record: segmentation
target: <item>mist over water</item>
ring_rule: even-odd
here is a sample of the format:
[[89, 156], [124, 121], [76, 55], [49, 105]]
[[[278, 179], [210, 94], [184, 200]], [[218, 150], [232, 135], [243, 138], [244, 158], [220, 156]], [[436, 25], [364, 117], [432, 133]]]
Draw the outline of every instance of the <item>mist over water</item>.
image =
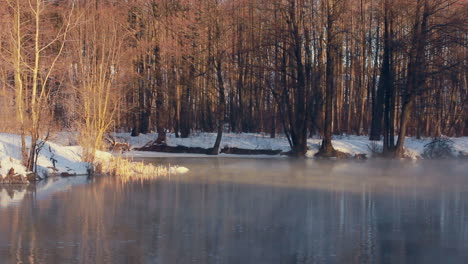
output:
[[[468, 164], [458, 161], [421, 161], [415, 162], [383, 161], [354, 162], [271, 159], [174, 158], [145, 160], [165, 164], [177, 164], [191, 168], [188, 174], [144, 182], [124, 182], [111, 177], [97, 177], [92, 180], [74, 180], [81, 183], [45, 195], [29, 187], [20, 200], [8, 206], [0, 207], [0, 263], [325, 263], [468, 263]], [[0, 196], [4, 205], [9, 196]]]

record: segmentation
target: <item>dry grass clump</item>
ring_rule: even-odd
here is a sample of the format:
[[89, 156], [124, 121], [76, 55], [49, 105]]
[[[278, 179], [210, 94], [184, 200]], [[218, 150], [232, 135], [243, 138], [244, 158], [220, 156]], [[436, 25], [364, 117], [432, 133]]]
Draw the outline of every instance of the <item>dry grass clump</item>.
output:
[[142, 181], [151, 180], [162, 177], [167, 177], [173, 174], [179, 173], [179, 172], [184, 170], [180, 170], [176, 167], [160, 166], [156, 166], [152, 164], [146, 164], [142, 162], [134, 162], [120, 157], [116, 157], [111, 160], [106, 162], [99, 163], [96, 167], [96, 172], [106, 174], [117, 176], [121, 179], [125, 181]]

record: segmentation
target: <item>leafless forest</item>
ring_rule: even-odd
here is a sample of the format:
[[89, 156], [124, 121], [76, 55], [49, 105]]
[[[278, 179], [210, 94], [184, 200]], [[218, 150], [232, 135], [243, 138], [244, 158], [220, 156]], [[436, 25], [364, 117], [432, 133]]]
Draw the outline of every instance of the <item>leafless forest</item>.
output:
[[[89, 155], [99, 148], [105, 133], [111, 131], [127, 131], [135, 135], [157, 130], [159, 136], [158, 141], [163, 144], [167, 131], [186, 138], [194, 131], [218, 132], [218, 148], [223, 131], [277, 134], [286, 134], [295, 155], [302, 156], [307, 151], [306, 139], [313, 134], [324, 137], [320, 154], [327, 156], [336, 154], [330, 138], [335, 134], [369, 135], [372, 140], [383, 140], [384, 152], [397, 157], [403, 154], [404, 137], [468, 136], [467, 40], [468, 1], [462, 0], [0, 0], [0, 129], [4, 132], [22, 133], [23, 137], [23, 158], [32, 166], [38, 145], [50, 130], [79, 130], [81, 144], [89, 149]], [[26, 147], [26, 135], [33, 139], [30, 147]]]

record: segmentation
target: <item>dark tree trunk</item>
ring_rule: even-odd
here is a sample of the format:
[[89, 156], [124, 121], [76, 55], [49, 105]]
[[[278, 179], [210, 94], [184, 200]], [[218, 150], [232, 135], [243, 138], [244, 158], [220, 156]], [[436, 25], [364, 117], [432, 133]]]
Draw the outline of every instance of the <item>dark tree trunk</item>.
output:
[[327, 53], [326, 76], [326, 83], [325, 106], [325, 110], [324, 129], [323, 138], [321, 146], [319, 153], [325, 156], [331, 156], [335, 150], [332, 145], [332, 129], [333, 107], [334, 85], [334, 67], [332, 64], [334, 63], [332, 47], [327, 45]]
[[222, 72], [222, 63], [220, 59], [219, 59], [216, 64], [216, 71], [218, 86], [218, 93], [219, 91], [218, 97], [219, 101], [218, 108], [218, 116], [217, 135], [214, 146], [213, 147], [210, 154], [215, 155], [217, 155], [219, 152], [220, 145], [222, 137], [225, 115], [225, 99], [224, 82]]
[[272, 102], [270, 103], [272, 111], [271, 114], [271, 125], [270, 138], [276, 138], [277, 120], [276, 114], [277, 110], [276, 111], [277, 105]]
[[407, 128], [408, 123], [413, 106], [415, 100], [411, 99], [410, 98], [409, 102], [404, 103], [402, 109], [401, 117], [400, 122], [400, 130], [398, 136], [397, 144], [395, 150], [395, 157], [403, 157], [404, 153], [404, 144]]
[[145, 110], [140, 112], [140, 133], [145, 134], [146, 134], [149, 132], [150, 114], [147, 110]]
[[[395, 151], [395, 157], [401, 158], [404, 154], [404, 143], [410, 117], [417, 95], [421, 92], [425, 82], [425, 62], [425, 52], [427, 32], [427, 21], [429, 14], [429, 12], [426, 0], [423, 4], [418, 0], [418, 9], [415, 16], [415, 22], [413, 30], [412, 47], [409, 55], [409, 59], [407, 71], [407, 77], [406, 90], [404, 91], [402, 100], [403, 102], [400, 120], [400, 129]], [[422, 14], [420, 12], [422, 8]]]
[[298, 16], [297, 9], [302, 8], [294, 1], [290, 1], [291, 5], [289, 8], [289, 16], [288, 27], [290, 31], [292, 44], [290, 47], [291, 53], [285, 52], [283, 56], [290, 56], [290, 65], [284, 63], [282, 71], [286, 72], [288, 68], [287, 66], [292, 66], [293, 83], [289, 88], [286, 81], [283, 88], [285, 92], [284, 96], [287, 98], [286, 103], [286, 110], [288, 114], [289, 123], [286, 131], [290, 140], [292, 155], [299, 157], [304, 157], [307, 151], [307, 119], [309, 115], [307, 107], [306, 78], [311, 77], [305, 72], [308, 70], [308, 66], [303, 64], [303, 57], [304, 53], [303, 49], [303, 39], [305, 38], [307, 43], [307, 33], [301, 34], [301, 25], [300, 23], [301, 17]]
[[35, 159], [36, 153], [37, 141], [39, 137], [38, 136], [35, 132], [32, 132], [31, 141], [31, 145], [29, 151], [28, 161], [27, 166], [27, 171], [34, 171], [35, 164], [36, 158]]
[[136, 115], [138, 115], [138, 113], [134, 113], [132, 114], [133, 118], [133, 127], [131, 132], [131, 136], [134, 137], [136, 137], [140, 135], [140, 118]]
[[322, 142], [321, 147], [319, 151], [316, 155], [318, 156], [329, 157], [336, 155], [336, 151], [332, 144], [332, 130], [333, 108], [333, 101], [335, 86], [335, 72], [334, 72], [336, 60], [337, 50], [334, 29], [334, 20], [333, 15], [329, 13], [327, 16], [327, 40], [326, 58], [327, 56], [326, 65], [326, 85], [325, 104], [325, 108], [324, 129]]
[[189, 58], [190, 63], [188, 72], [188, 76], [184, 73], [184, 82], [185, 86], [182, 92], [182, 98], [180, 118], [180, 135], [183, 139], [189, 137], [191, 131], [190, 118], [190, 114], [191, 108], [190, 103], [191, 89], [193, 85], [193, 81], [195, 77], [195, 70], [193, 62], [193, 58]]
[[[390, 68], [391, 67], [390, 62], [391, 55], [390, 48], [390, 41], [388, 19], [388, 13], [386, 10], [384, 21], [384, 51], [383, 58], [379, 83], [377, 91], [376, 96], [373, 97], [373, 107], [371, 125], [370, 136], [369, 140], [378, 141], [381, 139], [382, 131], [382, 121], [383, 117], [384, 107], [386, 96], [386, 91], [388, 90], [389, 86], [393, 86], [393, 82], [391, 77]], [[376, 58], [379, 56], [376, 52]], [[375, 87], [372, 87], [373, 92]]]
[[156, 110], [157, 130], [158, 136], [156, 140], [157, 145], [158, 144], [165, 144], [166, 142], [166, 121], [165, 123], [166, 118], [164, 114], [164, 97], [161, 91], [159, 91], [156, 97]]

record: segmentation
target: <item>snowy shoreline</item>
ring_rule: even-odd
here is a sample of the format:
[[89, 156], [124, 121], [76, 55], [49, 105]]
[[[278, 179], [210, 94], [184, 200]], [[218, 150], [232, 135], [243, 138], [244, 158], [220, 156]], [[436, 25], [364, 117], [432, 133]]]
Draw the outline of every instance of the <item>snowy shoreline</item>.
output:
[[[77, 146], [64, 146], [50, 141], [46, 142], [39, 155], [37, 162], [37, 168], [38, 174], [47, 174], [55, 172], [59, 173], [68, 173], [72, 175], [77, 174], [75, 175], [87, 174], [88, 163], [82, 161], [81, 154], [81, 147]], [[21, 162], [21, 139], [20, 135], [3, 133], [0, 133], [0, 176], [1, 174], [4, 178], [12, 167], [16, 173], [24, 175], [27, 173], [26, 169]], [[98, 151], [97, 155], [98, 159], [107, 160], [113, 156], [110, 153]], [[29, 145], [30, 138], [26, 137], [26, 144]]]
[[[74, 145], [76, 133], [62, 132], [56, 134], [45, 145], [38, 158], [38, 174], [59, 175], [64, 172], [73, 175], [80, 175], [87, 174], [88, 163], [82, 162], [81, 153], [81, 147]], [[98, 151], [96, 156], [98, 160], [107, 161], [121, 157], [125, 159], [116, 162], [139, 160], [155, 158], [205, 158], [272, 159], [287, 158], [283, 155], [245, 155], [225, 154], [213, 155], [178, 153], [147, 152], [131, 150], [120, 156], [108, 152]], [[265, 135], [255, 134], [240, 134], [226, 133], [223, 137], [221, 147], [234, 147], [248, 149], [279, 149], [285, 152], [290, 150], [287, 139], [283, 137], [273, 139]], [[27, 171], [21, 163], [21, 140], [20, 135], [0, 133], [0, 187], [3, 179], [12, 167], [17, 174], [26, 175]], [[342, 136], [333, 138], [333, 145], [339, 150], [353, 155], [360, 154], [372, 155], [370, 148], [371, 141], [365, 136]], [[36, 185], [38, 189], [37, 193], [47, 195], [54, 192], [68, 189], [70, 186], [83, 184], [87, 182], [86, 177], [56, 178], [49, 180], [43, 181]], [[172, 134], [168, 134], [167, 143], [171, 146], [203, 147], [208, 149], [215, 140], [217, 134], [211, 133], [198, 133], [187, 139], [177, 138]], [[131, 137], [129, 133], [113, 133], [113, 137], [120, 142], [126, 142], [133, 148], [141, 147], [157, 138], [157, 134], [148, 134], [137, 137]], [[20, 185], [11, 185], [20, 188], [12, 192], [0, 188], [0, 208], [8, 206], [16, 201], [21, 201], [28, 191]], [[425, 147], [432, 139], [424, 139], [406, 138], [406, 150], [412, 160], [420, 159]], [[459, 138], [450, 138], [453, 142], [453, 151], [466, 155], [468, 151], [468, 136]], [[309, 149], [307, 156], [312, 157], [317, 152], [320, 145], [321, 138], [312, 138], [307, 140]], [[162, 169], [167, 169], [164, 173], [171, 173], [182, 174], [188, 172], [188, 168], [175, 166]], [[139, 179], [145, 178], [137, 175], [132, 168], [130, 178]], [[381, 146], [381, 141], [376, 143]], [[55, 170], [54, 167], [53, 160], [55, 160]]]
[[[260, 149], [280, 150], [284, 152], [290, 151], [290, 147], [286, 138], [284, 137], [271, 138], [267, 135], [246, 133], [241, 134], [231, 133], [224, 133], [222, 139], [221, 144], [221, 148], [225, 147], [249, 149], [255, 150]], [[382, 142], [370, 141], [367, 136], [344, 135], [346, 136], [334, 136], [332, 141], [335, 148], [340, 151], [351, 155], [366, 154], [369, 158], [372, 154], [372, 146], [382, 147]], [[125, 157], [147, 158], [174, 157], [222, 157], [227, 158], [231, 157], [240, 158], [271, 158], [286, 157], [279, 155], [245, 155], [221, 154], [214, 156], [200, 154], [135, 151], [125, 152]], [[216, 138], [216, 133], [197, 133], [187, 138], [178, 138], [173, 134], [167, 134], [167, 145], [174, 146], [196, 147], [207, 148], [213, 146]], [[406, 137], [405, 144], [406, 153], [410, 159], [416, 160], [421, 159], [425, 146], [431, 142], [432, 138], [417, 139], [412, 137]], [[157, 138], [157, 134], [143, 134], [137, 137], [131, 137], [129, 133], [114, 133], [111, 135], [118, 140], [129, 144], [132, 149], [143, 147], [147, 143], [153, 141]], [[453, 148], [455, 156], [468, 154], [468, 137], [460, 137], [458, 138], [450, 138], [453, 142]], [[315, 137], [307, 140], [309, 150], [306, 155], [311, 158], [318, 152], [321, 142], [321, 138]]]
[[[45, 143], [39, 154], [37, 161], [37, 175], [43, 178], [49, 176], [71, 176], [88, 175], [90, 166], [89, 163], [82, 161], [82, 147], [70, 143], [76, 142], [75, 137], [77, 133], [61, 132], [52, 136], [50, 140]], [[21, 139], [20, 135], [4, 133], [0, 133], [0, 183], [17, 183], [8, 181], [7, 175], [13, 173], [15, 177], [21, 177], [21, 183], [27, 183], [26, 176], [29, 173], [21, 161]], [[111, 166], [122, 164], [128, 167], [116, 168], [130, 173], [143, 176], [142, 174], [150, 173], [154, 170], [163, 173], [186, 173], [189, 169], [175, 166], [166, 168], [161, 168], [154, 166], [139, 166], [141, 164], [119, 160], [119, 155], [104, 151], [97, 151], [95, 158], [96, 164], [100, 164], [112, 170]], [[26, 137], [26, 145], [30, 145], [30, 138]], [[6, 179], [7, 182], [1, 182]]]
[[[68, 132], [58, 132], [44, 146], [40, 153], [38, 160], [38, 175], [45, 175], [66, 173], [70, 175], [83, 175], [88, 173], [89, 164], [82, 161], [81, 148], [75, 144], [76, 133]], [[290, 149], [287, 139], [283, 137], [271, 138], [267, 135], [257, 134], [246, 134], [225, 133], [222, 138], [221, 147], [241, 148], [254, 150], [263, 149], [280, 150], [287, 153]], [[21, 163], [21, 139], [19, 135], [14, 134], [0, 133], [0, 176], [4, 178], [12, 167], [17, 174], [27, 175], [27, 171]], [[333, 141], [334, 148], [351, 155], [366, 154], [369, 158], [372, 154], [371, 147], [381, 147], [382, 142], [370, 142], [366, 136], [351, 136], [334, 136]], [[122, 156], [129, 159], [135, 158], [192, 157], [206, 158], [210, 157], [233, 158], [273, 158], [286, 157], [279, 155], [246, 155], [222, 154], [214, 156], [199, 154], [148, 152], [130, 150]], [[168, 134], [166, 143], [170, 146], [179, 146], [208, 148], [212, 146], [216, 138], [216, 133], [194, 133], [190, 138], [178, 138], [173, 134]], [[128, 143], [132, 149], [139, 148], [156, 139], [158, 134], [147, 134], [132, 138], [129, 133], [113, 133], [111, 134], [117, 141]], [[421, 159], [426, 145], [431, 142], [432, 138], [419, 139], [408, 137], [405, 146], [408, 157], [414, 160]], [[449, 138], [453, 143], [454, 156], [468, 155], [468, 136], [458, 138]], [[319, 149], [321, 138], [311, 138], [307, 141], [309, 150], [306, 157], [312, 158]], [[96, 156], [98, 161], [109, 161], [115, 157], [111, 152], [97, 151]]]

